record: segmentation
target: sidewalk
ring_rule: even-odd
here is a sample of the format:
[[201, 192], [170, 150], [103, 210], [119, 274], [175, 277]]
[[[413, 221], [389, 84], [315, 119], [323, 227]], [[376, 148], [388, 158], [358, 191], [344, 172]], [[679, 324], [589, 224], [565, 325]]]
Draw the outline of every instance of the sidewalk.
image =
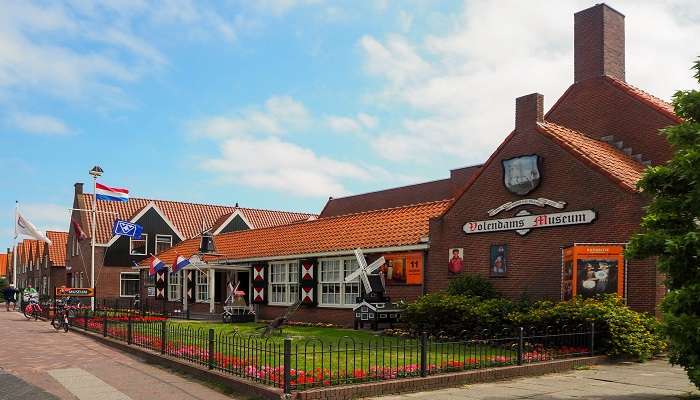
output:
[[[157, 367], [147, 364], [136, 357], [122, 353], [82, 335], [70, 332], [55, 331], [48, 322], [28, 320], [21, 314], [0, 310], [0, 330], [3, 334], [0, 343], [0, 366], [5, 372], [23, 380], [61, 399], [140, 400], [166, 399], [178, 400], [182, 399], [231, 400], [228, 396], [187, 378]], [[8, 396], [13, 399], [12, 393], [1, 393]]]
[[670, 366], [666, 360], [656, 360], [646, 363], [631, 362], [599, 365], [587, 370], [573, 371], [569, 373], [553, 374], [543, 376], [481, 384], [469, 385], [465, 387], [374, 398], [378, 400], [414, 400], [418, 399], [435, 400], [501, 400], [524, 399], [550, 400], [561, 399], [612, 400], [654, 400], [689, 399], [691, 395], [699, 396], [700, 392], [690, 383], [684, 370]]

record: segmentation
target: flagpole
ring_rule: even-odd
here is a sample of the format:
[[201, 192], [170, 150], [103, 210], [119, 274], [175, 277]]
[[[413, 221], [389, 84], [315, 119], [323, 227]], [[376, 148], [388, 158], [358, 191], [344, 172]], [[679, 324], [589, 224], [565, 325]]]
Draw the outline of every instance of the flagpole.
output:
[[13, 266], [12, 273], [13, 271], [13, 285], [16, 290], [17, 286], [17, 240], [18, 236], [17, 231], [17, 223], [18, 209], [19, 205], [16, 199], [15, 217], [14, 224], [14, 230], [15, 234], [14, 237]]

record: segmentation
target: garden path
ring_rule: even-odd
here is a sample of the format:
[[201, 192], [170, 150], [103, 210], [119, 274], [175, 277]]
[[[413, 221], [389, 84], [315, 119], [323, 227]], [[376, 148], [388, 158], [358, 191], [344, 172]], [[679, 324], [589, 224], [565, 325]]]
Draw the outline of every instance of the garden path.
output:
[[[126, 354], [99, 343], [92, 339], [79, 334], [54, 330], [48, 322], [28, 320], [21, 314], [2, 310], [0, 314], [0, 366], [4, 371], [0, 393], [0, 399], [85, 399], [129, 399], [133, 400], [166, 398], [174, 400], [187, 399], [224, 400], [232, 398], [220, 392], [176, 374], [149, 364], [134, 356]], [[17, 390], [17, 393], [8, 393], [8, 389]], [[18, 378], [30, 384], [24, 386]], [[28, 390], [33, 390], [28, 398]]]

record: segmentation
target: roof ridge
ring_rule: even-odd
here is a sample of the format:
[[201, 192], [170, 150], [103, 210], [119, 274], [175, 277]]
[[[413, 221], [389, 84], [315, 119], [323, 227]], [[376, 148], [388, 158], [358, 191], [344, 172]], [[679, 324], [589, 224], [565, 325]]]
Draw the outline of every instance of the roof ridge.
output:
[[604, 80], [611, 83], [616, 86], [624, 89], [627, 94], [645, 103], [661, 113], [679, 122], [683, 120], [674, 112], [672, 104], [640, 88], [620, 79], [607, 75], [603, 75]]

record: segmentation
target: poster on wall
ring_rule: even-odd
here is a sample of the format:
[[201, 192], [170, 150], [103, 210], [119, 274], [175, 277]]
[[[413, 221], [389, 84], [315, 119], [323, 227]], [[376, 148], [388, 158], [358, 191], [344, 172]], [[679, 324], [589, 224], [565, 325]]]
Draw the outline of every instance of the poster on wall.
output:
[[407, 253], [402, 254], [384, 254], [386, 263], [381, 269], [387, 284], [395, 284], [418, 285], [423, 284], [423, 257], [422, 253]]
[[624, 296], [624, 245], [591, 245], [581, 244], [566, 248], [563, 253], [562, 298], [566, 300], [578, 295], [584, 298], [590, 298], [603, 294], [616, 294], [620, 297]]
[[495, 277], [500, 276], [505, 276], [507, 273], [507, 245], [503, 244], [498, 245], [492, 245], [490, 249], [490, 275]]
[[449, 250], [449, 262], [448, 271], [452, 274], [458, 274], [464, 271], [463, 252], [463, 248], [453, 248]]

